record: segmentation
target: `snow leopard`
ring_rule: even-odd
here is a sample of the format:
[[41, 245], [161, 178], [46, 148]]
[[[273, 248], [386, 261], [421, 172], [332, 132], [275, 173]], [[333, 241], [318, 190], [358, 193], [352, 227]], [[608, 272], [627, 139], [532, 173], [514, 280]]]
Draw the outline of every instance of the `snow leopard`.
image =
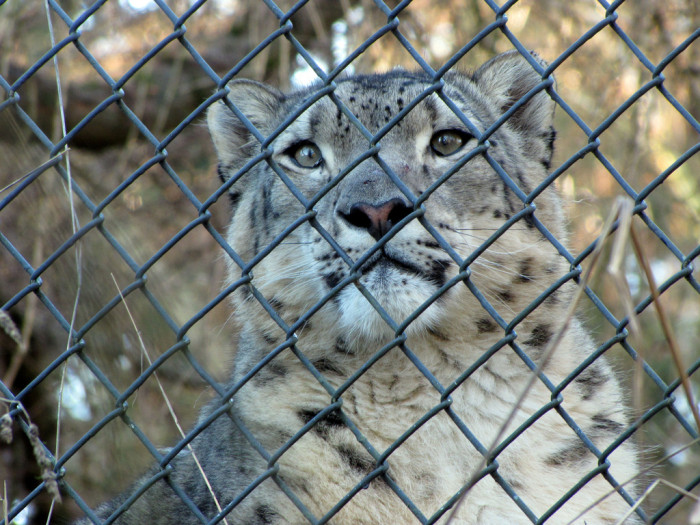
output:
[[631, 510], [639, 458], [620, 381], [578, 317], [564, 318], [577, 286], [562, 250], [568, 240], [561, 196], [549, 178], [555, 140], [553, 86], [534, 65], [547, 66], [541, 59], [514, 51], [497, 56], [470, 73], [451, 70], [439, 77], [401, 69], [366, 75], [350, 75], [286, 92], [255, 81], [236, 79], [227, 84], [227, 95], [209, 107], [207, 119], [232, 217], [226, 233], [227, 287], [240, 333], [230, 380], [202, 413], [189, 449], [181, 446], [166, 464], [154, 469], [124, 495], [98, 509], [97, 516], [123, 524], [192, 524], [225, 520], [230, 524], [404, 524], [421, 523], [497, 525], [540, 522], [588, 524], [640, 523]]

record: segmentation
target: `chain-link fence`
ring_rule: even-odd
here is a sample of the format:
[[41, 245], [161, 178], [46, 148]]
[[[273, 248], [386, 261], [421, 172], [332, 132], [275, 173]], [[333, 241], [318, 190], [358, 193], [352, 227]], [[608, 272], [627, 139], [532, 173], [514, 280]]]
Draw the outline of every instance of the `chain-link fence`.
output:
[[[497, 457], [528, 425], [505, 437], [488, 451], [452, 413], [456, 425], [485, 458], [481, 470], [436, 513], [424, 514], [387, 472], [394, 451], [439, 412], [450, 413], [450, 394], [499, 351], [514, 351], [548, 389], [552, 399], [540, 412], [557, 411], [599, 463], [580, 484], [601, 473], [633, 505], [638, 498], [637, 515], [651, 523], [699, 523], [696, 489], [700, 479], [697, 409], [700, 327], [700, 287], [692, 263], [700, 255], [699, 125], [698, 14], [693, 2], [586, 4], [473, 1], [467, 2], [299, 2], [293, 5], [215, 1], [145, 2], [106, 0], [94, 2], [0, 2], [0, 120], [0, 345], [2, 523], [43, 523], [77, 518], [123, 490], [152, 463], [160, 465], [150, 481], [169, 477], [171, 460], [234, 401], [239, 387], [257, 374], [275, 374], [273, 357], [291, 351], [329, 395], [328, 407], [315, 415], [278, 450], [265, 450], [255, 432], [241, 430], [268, 465], [251, 485], [206, 518], [180, 487], [172, 486], [202, 523], [219, 522], [265, 479], [274, 480], [310, 523], [326, 523], [375, 478], [382, 478], [420, 523], [436, 523], [479, 479], [491, 477], [533, 523], [546, 522], [581, 486], [568, 487], [563, 499], [538, 516], [518, 494], [518, 484], [500, 478]], [[276, 171], [305, 210], [270, 246], [259, 246], [248, 260], [231, 248], [222, 234], [229, 216], [227, 194], [251, 166], [245, 166], [218, 189], [214, 182], [214, 153], [202, 122], [208, 108], [226, 97], [228, 81], [247, 76], [283, 85], [317, 81], [307, 104], [329, 97], [345, 116], [363, 128], [334, 94], [343, 74], [402, 65], [425, 72], [428, 89], [375, 135], [363, 129], [368, 145], [362, 160], [377, 156], [382, 137], [430, 92], [443, 97], [444, 74], [513, 48], [528, 58], [542, 80], [485, 134], [473, 128], [479, 146], [468, 155], [486, 157], [521, 206], [462, 260], [422, 215], [445, 176], [413, 198], [399, 225], [418, 219], [461, 270], [408, 319], [392, 320], [369, 292], [365, 297], [390, 325], [395, 337], [334, 388], [297, 342], [297, 332], [346, 286], [361, 286], [359, 269], [388, 238], [352, 260], [315, 218], [315, 207], [331, 187], [308, 199], [278, 167]], [[346, 414], [342, 419], [373, 459], [366, 477], [323, 516], [313, 514], [278, 475], [280, 456], [340, 407], [352, 383], [396, 347], [434, 388], [441, 401], [386, 450], [377, 450]], [[424, 310], [454, 285], [467, 285], [502, 338], [445, 387], [407, 346], [404, 330]], [[569, 266], [533, 303], [504, 319], [494, 299], [470, 282], [470, 268], [499, 235], [529, 220]], [[348, 265], [327, 296], [290, 323], [278, 315], [279, 304], [255, 287], [256, 266], [297, 227], [308, 222]], [[560, 381], [550, 381], [524, 351], [517, 332], [532, 311], [567, 282], [581, 283], [588, 270], [594, 271], [581, 303], [599, 346]], [[488, 155], [489, 136], [522, 105], [543, 90], [557, 105], [558, 151], [543, 184], [525, 189]], [[560, 405], [562, 392], [605, 353], [620, 373], [634, 417], [606, 450], [599, 450]], [[236, 384], [223, 386], [236, 341], [226, 298], [245, 287], [284, 335], [273, 351]], [[537, 196], [555, 181], [570, 202], [571, 252], [536, 219]], [[627, 440], [635, 440], [643, 458], [638, 490], [629, 492], [609, 474], [611, 453]], [[207, 386], [221, 402], [219, 410], [188, 430]], [[596, 238], [610, 234], [606, 247], [632, 233], [634, 247], [597, 257]], [[223, 264], [215, 263], [222, 250], [239, 268], [240, 279], [224, 288]], [[604, 223], [622, 195], [631, 199], [630, 218], [621, 213], [609, 229]], [[260, 144], [255, 162], [270, 163], [269, 138], [250, 127]], [[281, 123], [274, 137], [298, 118], [299, 110]], [[542, 67], [527, 50], [536, 49], [550, 64]], [[402, 179], [383, 165], [398, 188]], [[444, 97], [461, 120], [470, 120]], [[598, 270], [610, 260], [610, 276]]]

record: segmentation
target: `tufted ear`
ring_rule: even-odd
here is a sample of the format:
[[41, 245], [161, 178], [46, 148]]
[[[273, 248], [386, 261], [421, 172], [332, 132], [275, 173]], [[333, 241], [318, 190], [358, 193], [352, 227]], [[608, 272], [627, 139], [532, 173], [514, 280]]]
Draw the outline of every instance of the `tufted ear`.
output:
[[[252, 133], [234, 113], [225, 105], [222, 100], [209, 107], [207, 114], [207, 122], [221, 165], [229, 169], [234, 166], [241, 165], [260, 150], [259, 144]], [[227, 86], [230, 91], [228, 98], [263, 135], [271, 131], [276, 119], [277, 113], [284, 96], [278, 89], [255, 81], [241, 79], [230, 82]], [[229, 177], [222, 174], [222, 178]]]
[[[484, 64], [473, 74], [473, 80], [481, 89], [497, 103], [502, 113], [508, 110], [523, 96], [542, 80], [539, 74], [518, 51], [511, 51], [497, 56]], [[555, 105], [553, 101], [545, 91], [540, 91], [510, 117], [508, 123], [517, 130], [531, 132], [542, 132], [550, 129], [552, 125]], [[531, 54], [544, 68], [548, 65], [535, 54]]]

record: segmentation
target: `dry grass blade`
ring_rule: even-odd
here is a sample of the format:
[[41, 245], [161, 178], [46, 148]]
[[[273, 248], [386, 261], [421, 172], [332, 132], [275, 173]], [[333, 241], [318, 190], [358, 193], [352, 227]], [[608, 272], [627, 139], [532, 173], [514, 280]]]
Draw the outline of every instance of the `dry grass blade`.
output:
[[615, 522], [615, 525], [622, 525], [634, 512], [653, 491], [660, 484], [667, 486], [671, 488], [680, 494], [695, 500], [696, 502], [700, 501], [698, 497], [675, 484], [661, 478], [657, 478], [649, 486], [625, 515]]
[[60, 152], [55, 155], [51, 157], [46, 161], [34, 169], [27, 173], [14, 180], [5, 186], [0, 189], [0, 194], [1, 194], [10, 189], [16, 185], [20, 183], [27, 178], [32, 176], [38, 173], [41, 173], [46, 170], [48, 166], [52, 164], [55, 159], [62, 157], [71, 149], [67, 148], [64, 151]]
[[606, 269], [608, 273], [612, 276], [624, 309], [629, 321], [629, 330], [632, 335], [639, 334], [640, 330], [630, 290], [626, 279], [624, 275], [623, 266], [626, 245], [631, 233], [634, 203], [629, 197], [618, 197], [616, 200], [616, 206], [618, 210], [618, 227], [614, 237], [609, 262]]
[[[150, 366], [152, 362], [144, 343], [140, 331], [137, 326], [114, 275], [111, 274], [113, 280], [137, 336], [142, 353]], [[187, 443], [187, 448], [191, 454], [203, 479], [219, 513], [222, 513], [222, 508], [205, 472], [198, 459], [191, 444]], [[183, 439], [186, 435], [180, 424], [173, 407], [160, 381], [156, 372], [153, 375], [173, 421]], [[222, 520], [225, 525], [229, 525], [225, 517]]]
[[659, 292], [648, 261], [642, 250], [641, 243], [633, 227], [630, 229], [632, 244], [637, 258], [643, 270], [651, 292], [651, 294], [662, 329], [667, 342], [685, 394], [692, 413], [695, 420], [696, 428], [700, 431], [700, 415], [698, 411], [698, 407], [694, 399], [689, 379], [684, 366], [678, 345], [667, 315], [660, 301]]
[[[625, 486], [633, 482], [667, 461], [677, 455], [692, 447], [700, 442], [700, 438], [697, 438], [678, 449], [658, 460], [652, 464], [647, 466], [633, 477], [626, 480], [617, 487], [612, 489], [606, 494], [587, 507], [579, 514], [567, 523], [566, 525], [572, 525], [580, 518], [593, 508], [612, 495], [617, 491], [617, 488]], [[643, 495], [639, 499], [645, 498], [649, 489], [647, 489]], [[631, 510], [634, 511], [640, 502], [638, 501]], [[682, 489], [684, 493], [686, 491]]]

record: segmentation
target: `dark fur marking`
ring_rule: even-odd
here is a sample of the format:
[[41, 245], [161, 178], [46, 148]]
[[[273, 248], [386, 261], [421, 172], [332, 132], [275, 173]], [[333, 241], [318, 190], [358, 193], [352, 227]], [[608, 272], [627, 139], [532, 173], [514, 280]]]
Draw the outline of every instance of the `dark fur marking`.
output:
[[227, 173], [230, 168], [230, 166], [222, 165], [224, 164], [219, 163], [217, 166], [217, 174], [222, 183], [226, 182], [227, 181], [229, 177], [228, 173]]
[[272, 382], [278, 378], [283, 377], [287, 374], [287, 370], [284, 366], [274, 362], [270, 362], [261, 369], [258, 373], [254, 375], [253, 380], [258, 386], [264, 386]]
[[434, 249], [440, 248], [440, 244], [433, 240], [431, 240], [421, 241], [420, 239], [416, 241], [416, 244], [421, 245], [423, 245], [429, 248], [436, 248]]
[[[446, 260], [442, 260], [438, 261], [434, 261], [431, 268], [430, 272], [428, 276], [429, 280], [435, 283], [439, 287], [443, 286], [446, 281], [446, 267], [450, 265], [450, 261]], [[441, 294], [441, 298], [445, 297]]]
[[[315, 423], [312, 430], [323, 439], [327, 439], [331, 429], [344, 428], [345, 426], [337, 410], [334, 410], [326, 415]], [[304, 425], [308, 424], [318, 413], [318, 411], [308, 410], [303, 410], [297, 413], [298, 416], [302, 421]]]
[[534, 219], [534, 215], [535, 214], [531, 213], [523, 216], [523, 220], [525, 223], [527, 228], [530, 229], [534, 229], [535, 227]]
[[276, 343], [278, 339], [266, 333], [263, 333], [262, 336], [263, 336], [263, 340], [269, 345], [272, 345]]
[[516, 282], [524, 283], [529, 282], [533, 280], [532, 272], [532, 268], [533, 258], [529, 257], [520, 261], [518, 273], [520, 274], [516, 278]]
[[262, 191], [263, 201], [263, 223], [265, 227], [265, 232], [269, 234], [269, 219], [272, 214], [273, 207], [271, 197], [271, 185], [265, 184]]
[[549, 325], [540, 324], [535, 327], [532, 331], [529, 339], [525, 340], [525, 344], [536, 347], [540, 347], [546, 345], [552, 337], [552, 333]]
[[514, 296], [510, 290], [502, 290], [497, 292], [498, 297], [505, 302], [511, 302], [514, 300]]
[[334, 348], [337, 352], [347, 355], [354, 355], [354, 352], [348, 349], [346, 341], [339, 337], [336, 341]]
[[231, 207], [233, 208], [237, 207], [239, 201], [241, 196], [242, 195], [238, 192], [229, 191], [228, 194], [229, 202]]
[[547, 298], [547, 303], [544, 304], [556, 304], [560, 303], [560, 289], [556, 289], [552, 291], [552, 292]]
[[438, 339], [442, 341], [449, 341], [450, 339], [448, 336], [439, 331], [432, 327], [428, 327], [428, 332], [433, 336]]
[[497, 325], [492, 320], [487, 318], [483, 318], [476, 322], [476, 326], [479, 333], [488, 333], [496, 331]]
[[284, 308], [284, 306], [282, 302], [277, 299], [273, 298], [272, 298], [268, 300], [269, 305], [276, 310], [280, 310], [280, 309]]
[[399, 375], [397, 374], [393, 374], [392, 379], [388, 386], [388, 389], [391, 390], [397, 385], [400, 379]]
[[369, 456], [361, 454], [361, 451], [353, 449], [347, 446], [339, 446], [337, 450], [342, 460], [354, 471], [364, 476], [366, 475], [374, 469], [375, 465], [374, 459]]
[[587, 457], [590, 451], [588, 449], [582, 442], [577, 439], [570, 446], [558, 451], [548, 457], [545, 461], [549, 466], [559, 466], [581, 462]]
[[581, 392], [583, 400], [587, 400], [593, 397], [599, 386], [608, 381], [609, 377], [601, 371], [599, 367], [595, 365], [591, 365], [580, 373], [578, 377], [576, 377], [574, 381], [578, 386]]
[[334, 362], [329, 359], [324, 357], [312, 361], [313, 366], [320, 372], [323, 374], [331, 374], [343, 376], [345, 375], [345, 371], [337, 366]]
[[601, 414], [597, 414], [592, 417], [594, 423], [592, 429], [599, 434], [607, 434], [618, 435], [625, 429], [625, 425], [613, 420], [606, 417]]
[[341, 278], [338, 274], [334, 273], [329, 273], [324, 276], [324, 281], [326, 285], [330, 290], [339, 284], [341, 280]]
[[253, 523], [253, 525], [265, 525], [272, 524], [274, 520], [278, 515], [277, 513], [272, 510], [269, 506], [263, 505], [259, 505], [255, 511], [255, 517], [256, 519]]
[[273, 375], [279, 377], [284, 377], [287, 373], [287, 368], [283, 365], [272, 361], [265, 365], [264, 369], [269, 372]]

